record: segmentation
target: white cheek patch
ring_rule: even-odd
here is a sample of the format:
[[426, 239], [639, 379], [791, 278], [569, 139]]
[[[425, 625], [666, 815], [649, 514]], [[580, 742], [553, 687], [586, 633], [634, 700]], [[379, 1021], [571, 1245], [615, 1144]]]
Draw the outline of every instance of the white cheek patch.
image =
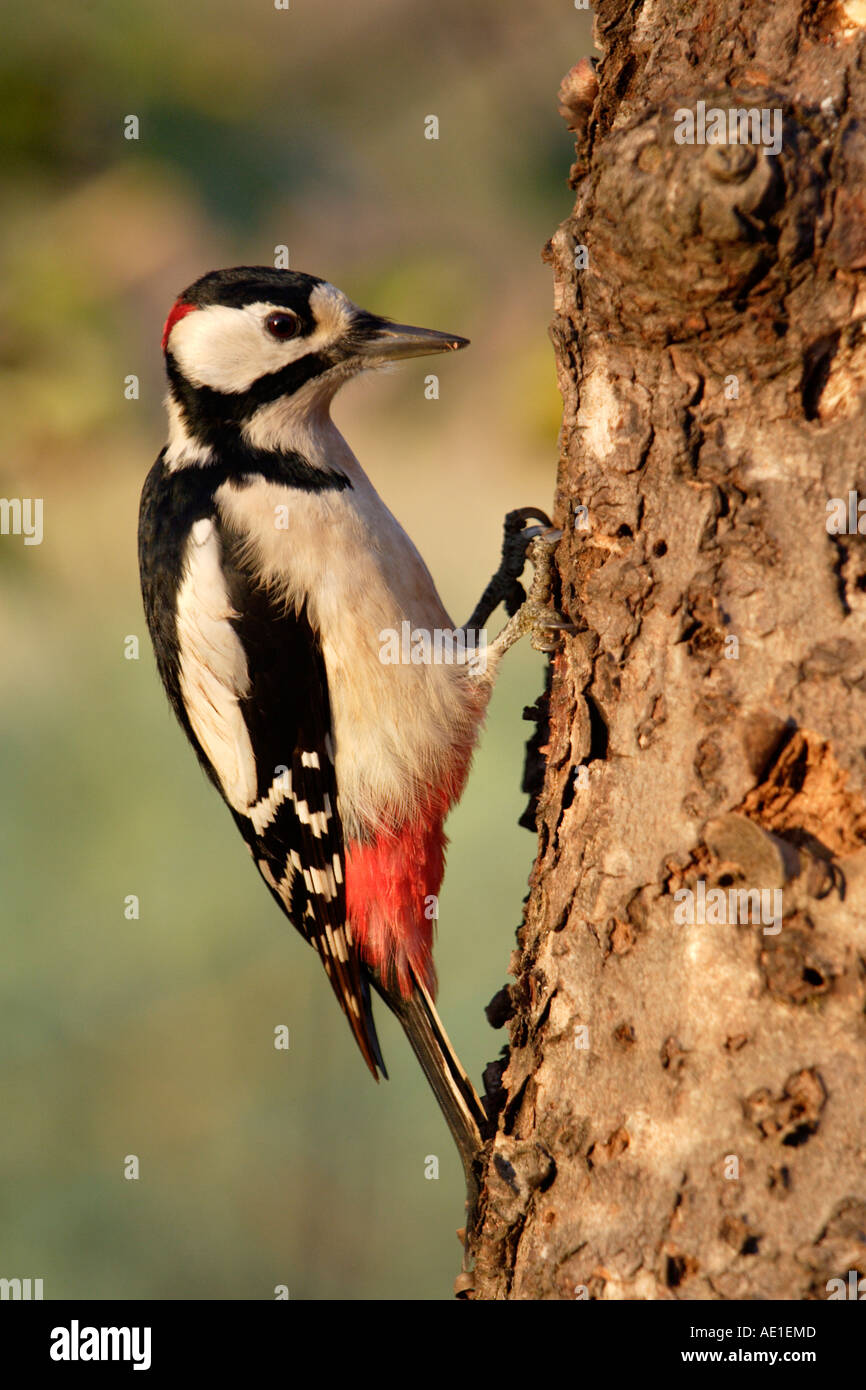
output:
[[183, 376], [195, 387], [204, 387], [227, 394], [242, 394], [260, 378], [271, 374], [307, 356], [327, 349], [343, 337], [351, 322], [354, 306], [335, 286], [323, 284], [314, 288], [309, 302], [316, 322], [312, 333], [282, 342], [271, 336], [263, 325], [270, 313], [285, 311], [285, 306], [262, 301], [236, 308], [222, 305], [211, 305], [187, 314], [176, 322], [171, 332], [168, 345]]
[[216, 304], [190, 313], [176, 323], [169, 338], [170, 349], [182, 374], [193, 386], [205, 387], [228, 394], [239, 394], [247, 390], [259, 377], [275, 372], [309, 352], [308, 341], [301, 337], [283, 343], [269, 336], [262, 322], [275, 306], [259, 304], [237, 308]]

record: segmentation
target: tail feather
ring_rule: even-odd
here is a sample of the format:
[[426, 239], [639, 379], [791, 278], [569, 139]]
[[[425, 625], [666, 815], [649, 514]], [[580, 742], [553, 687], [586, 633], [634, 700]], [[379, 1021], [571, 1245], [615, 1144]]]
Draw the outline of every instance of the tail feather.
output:
[[[373, 1061], [384, 1079], [388, 1080], [388, 1073], [384, 1062], [372, 1012], [370, 989], [370, 981], [367, 971], [362, 968], [360, 972], [360, 987], [363, 1006], [362, 1012], [367, 1043], [371, 1053]], [[379, 1079], [375, 1069], [371, 1067], [375, 1081]]]
[[373, 983], [388, 1006], [400, 1021], [437, 1100], [460, 1153], [470, 1193], [477, 1191], [477, 1176], [475, 1165], [488, 1132], [489, 1124], [484, 1108], [447, 1035], [429, 993], [421, 980], [413, 974], [413, 990], [407, 999], [397, 991], [386, 991], [373, 976]]

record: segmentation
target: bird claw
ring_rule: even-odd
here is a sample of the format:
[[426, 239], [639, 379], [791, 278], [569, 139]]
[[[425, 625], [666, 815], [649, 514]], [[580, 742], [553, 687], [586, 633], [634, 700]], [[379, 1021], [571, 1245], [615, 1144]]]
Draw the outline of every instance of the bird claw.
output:
[[540, 539], [551, 545], [555, 545], [563, 536], [563, 530], [551, 526], [539, 525], [525, 529], [520, 535], [528, 541], [534, 539]]
[[558, 613], [550, 604], [553, 552], [563, 532], [551, 526], [542, 528], [529, 542], [525, 555], [533, 567], [534, 573], [528, 596], [512, 616], [493, 644], [498, 653], [504, 652], [522, 636], [529, 634], [533, 649], [549, 654], [557, 650], [564, 635], [576, 632], [575, 625]]
[[527, 605], [529, 622], [530, 643], [534, 650], [546, 653], [555, 652], [560, 646], [562, 637], [577, 632], [576, 625], [560, 616], [555, 610], [545, 605], [537, 605], [530, 599]]
[[504, 605], [509, 618], [513, 617], [525, 602], [527, 595], [520, 581], [527, 559], [532, 560], [534, 546], [536, 558], [532, 562], [537, 566], [542, 547], [552, 548], [562, 537], [562, 532], [553, 526], [547, 514], [539, 508], [527, 507], [509, 512], [505, 519], [501, 560], [497, 570], [465, 625], [466, 629], [483, 627], [494, 610], [500, 603]]

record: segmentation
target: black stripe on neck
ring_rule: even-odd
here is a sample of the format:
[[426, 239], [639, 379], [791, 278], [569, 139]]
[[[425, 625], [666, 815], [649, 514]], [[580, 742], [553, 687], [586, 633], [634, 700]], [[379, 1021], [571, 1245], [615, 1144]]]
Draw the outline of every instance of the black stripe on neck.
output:
[[258, 449], [241, 443], [220, 451], [213, 464], [193, 465], [207, 471], [213, 467], [220, 475], [219, 482], [214, 482], [214, 492], [222, 481], [231, 481], [240, 486], [252, 485], [259, 478], [307, 491], [341, 490], [352, 487], [349, 477], [338, 469], [317, 468], [297, 450], [275, 452]]
[[205, 386], [194, 386], [182, 375], [172, 355], [166, 355], [166, 368], [173, 396], [180, 409], [189, 433], [198, 441], [216, 448], [221, 448], [229, 435], [239, 436], [241, 429], [261, 407], [285, 396], [292, 396], [305, 385], [335, 365], [331, 359], [321, 354], [311, 353], [273, 373], [261, 377], [244, 392], [236, 393], [221, 392]]
[[167, 484], [173, 482], [173, 492], [178, 496], [194, 495], [212, 497], [222, 484], [230, 481], [239, 486], [250, 486], [259, 479], [310, 492], [341, 490], [353, 487], [349, 477], [339, 469], [317, 467], [297, 450], [271, 451], [256, 448], [237, 438], [227, 437], [214, 446], [213, 458], [205, 462], [184, 464], [173, 468], [162, 462]]

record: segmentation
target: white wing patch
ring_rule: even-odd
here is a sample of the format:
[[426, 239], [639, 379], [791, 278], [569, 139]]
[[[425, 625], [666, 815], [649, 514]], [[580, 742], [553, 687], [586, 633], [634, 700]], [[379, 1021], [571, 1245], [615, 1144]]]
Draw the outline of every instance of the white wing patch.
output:
[[180, 659], [179, 682], [190, 726], [219, 778], [228, 802], [236, 810], [244, 812], [255, 801], [257, 786], [255, 758], [239, 702], [249, 691], [249, 677], [243, 647], [229, 620], [238, 616], [231, 607], [222, 569], [220, 541], [212, 521], [205, 518], [195, 522], [187, 544], [184, 577], [177, 598], [177, 632]]

